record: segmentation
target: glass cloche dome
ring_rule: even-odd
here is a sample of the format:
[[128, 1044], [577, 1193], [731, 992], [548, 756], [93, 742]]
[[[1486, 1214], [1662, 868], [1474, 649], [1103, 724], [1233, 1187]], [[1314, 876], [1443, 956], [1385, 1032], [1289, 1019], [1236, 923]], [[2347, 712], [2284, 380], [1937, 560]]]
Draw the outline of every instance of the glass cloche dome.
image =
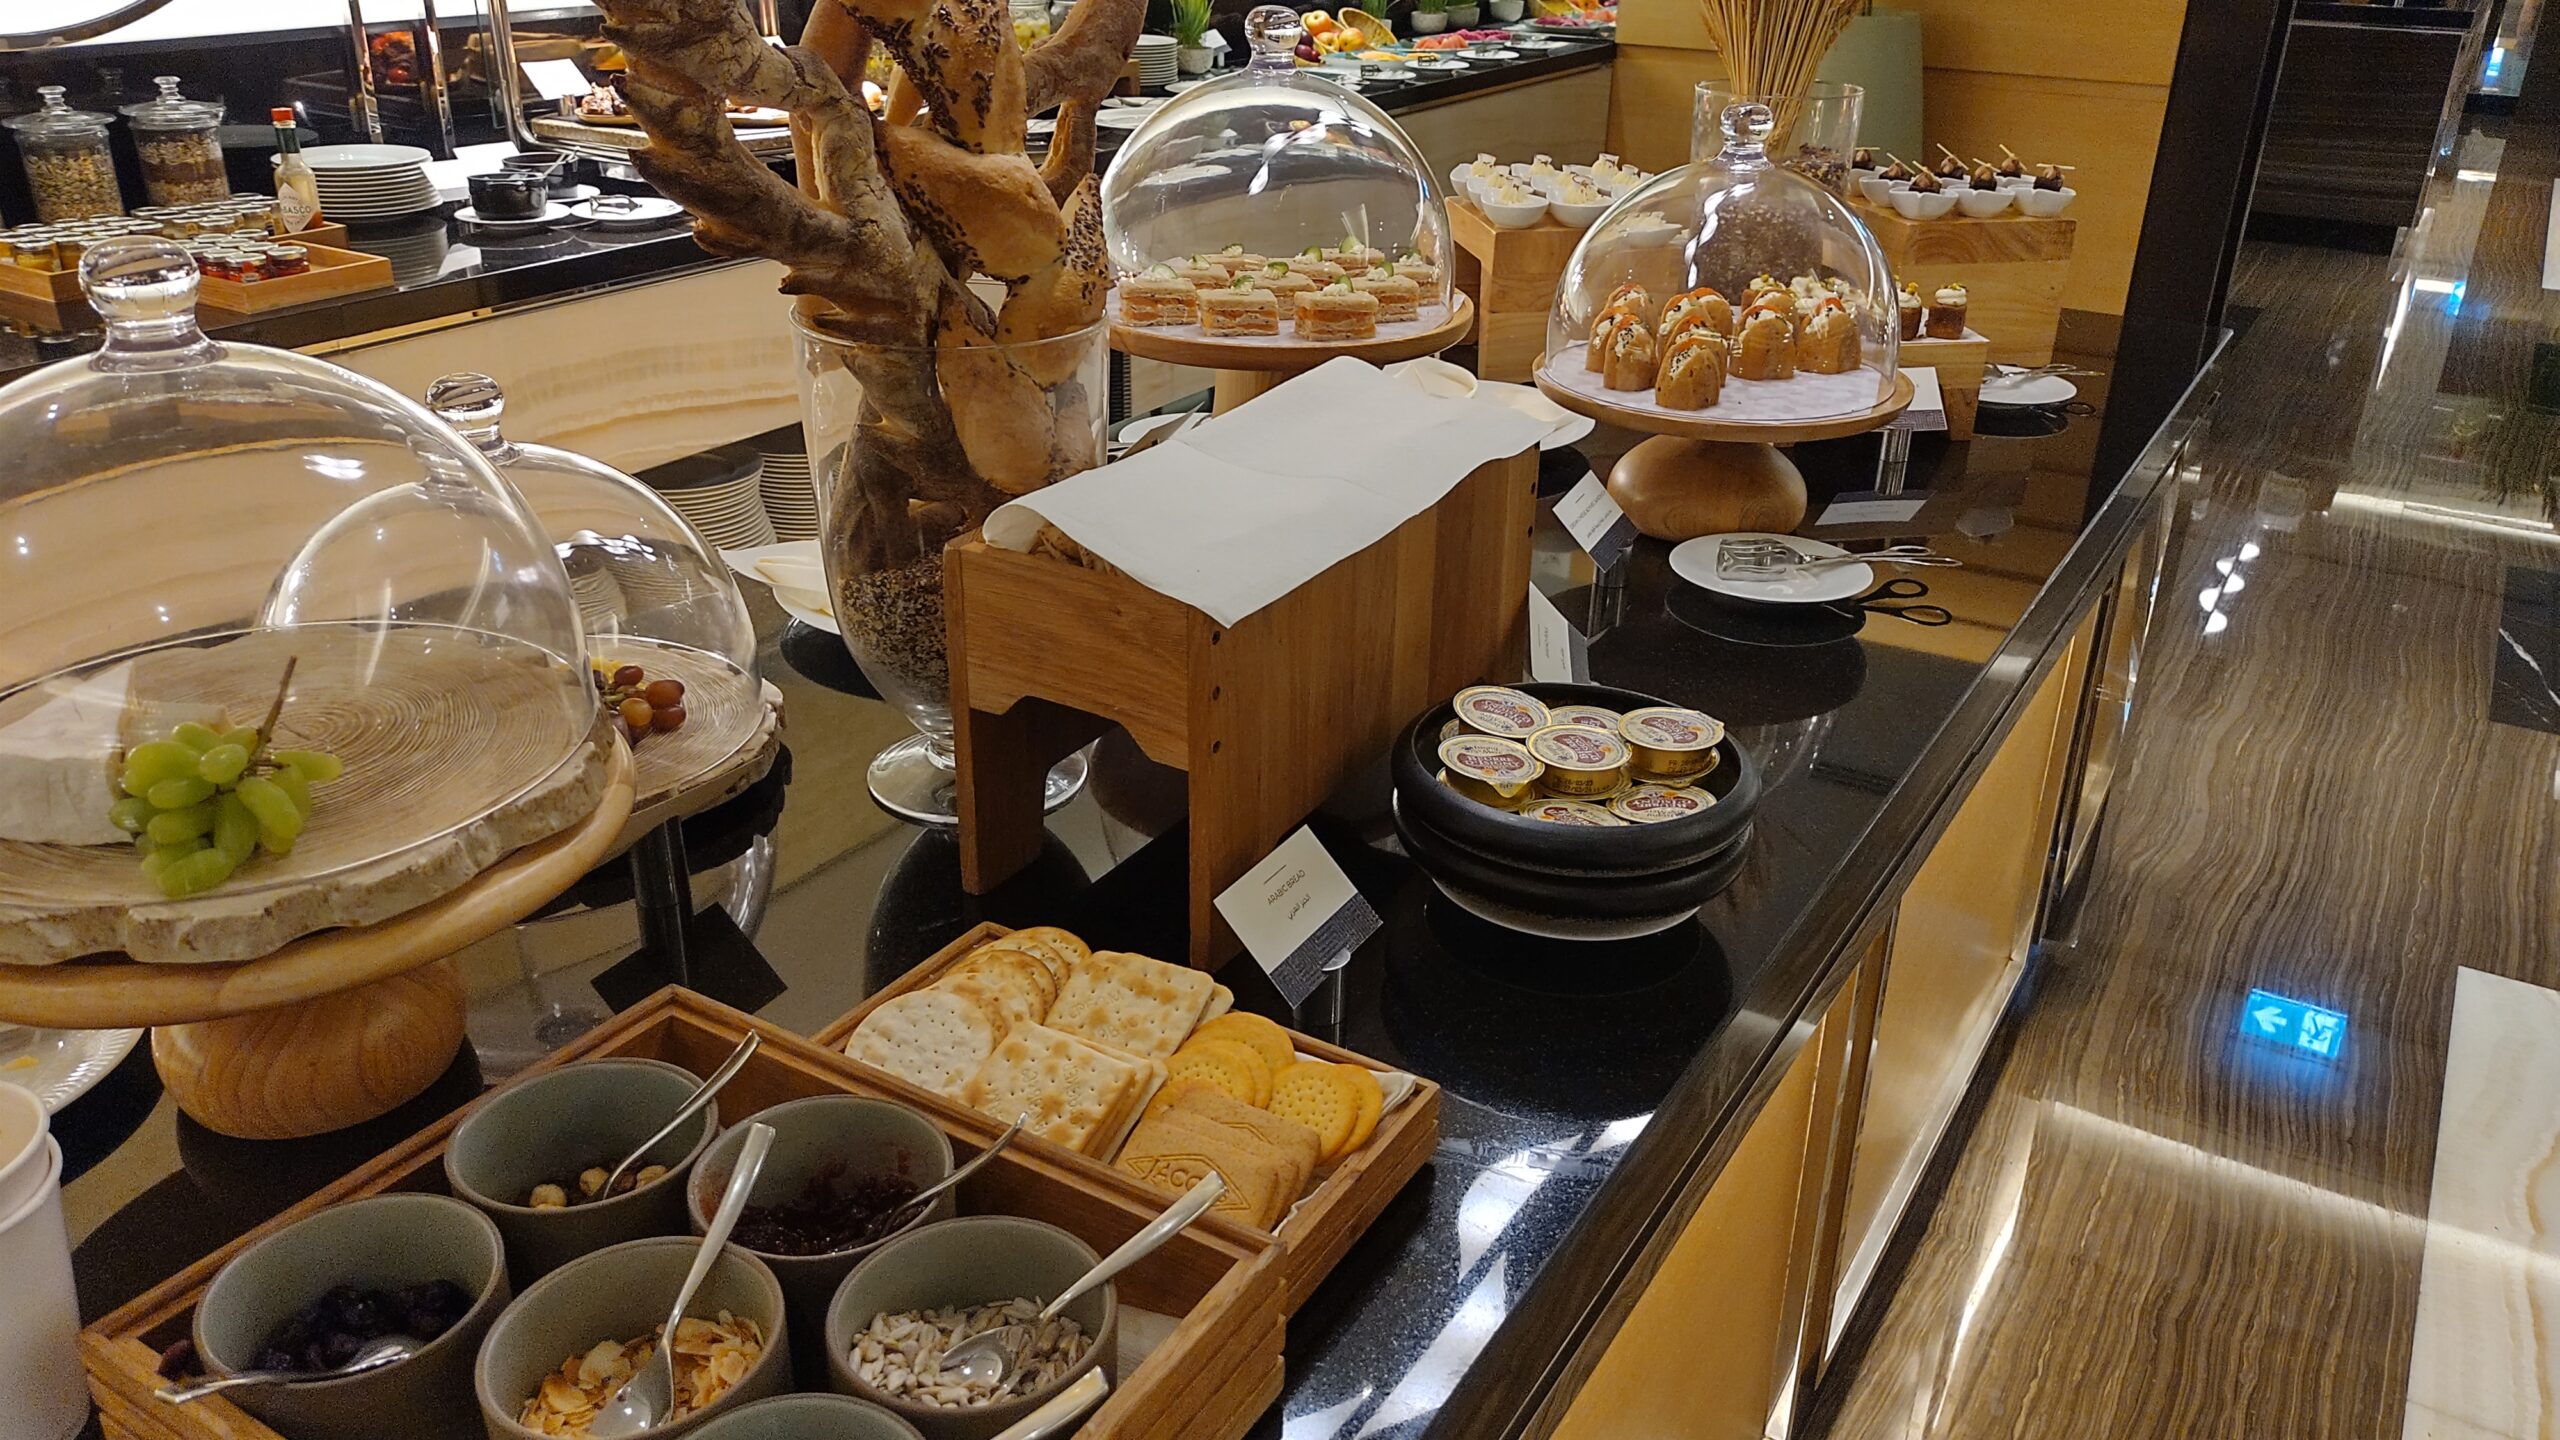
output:
[[1743, 102], [1723, 109], [1721, 154], [1656, 177], [1622, 199], [1591, 226], [1568, 261], [1549, 323], [1544, 382], [1575, 398], [1670, 421], [1779, 425], [1848, 419], [1879, 408], [1895, 392], [1900, 326], [1896, 289], [1884, 254], [1870, 231], [1843, 202], [1823, 188], [1771, 163], [1764, 149], [1774, 121], [1767, 105]]
[[[465, 372], [440, 377], [426, 392], [427, 406], [474, 444], [525, 499], [551, 540], [575, 599], [590, 655], [599, 670], [638, 664], [649, 679], [672, 678], [685, 684], [689, 712], [752, 715], [759, 679], [753, 623], [731, 573], [713, 546], [657, 493], [630, 475], [575, 452], [508, 440], [500, 430], [505, 401], [500, 385], [487, 375]], [[708, 686], [722, 691], [715, 711]]]
[[[0, 633], [0, 943], [0, 958], [29, 958], [27, 936], [83, 903], [137, 908], [218, 885], [226, 897], [326, 877], [352, 895], [383, 879], [385, 862], [506, 811], [508, 825], [537, 823], [511, 806], [565, 794], [563, 778], [593, 767], [597, 715], [576, 603], [539, 521], [481, 455], [415, 403], [345, 369], [283, 350], [208, 340], [193, 317], [198, 272], [182, 247], [158, 238], [127, 238], [92, 247], [80, 276], [106, 327], [103, 349], [0, 387], [0, 583], [10, 614]], [[147, 742], [175, 739], [203, 756], [208, 777], [226, 768], [213, 749], [254, 729], [271, 745], [336, 756], [294, 834], [174, 888], [143, 872], [133, 851], [231, 849], [232, 831], [206, 832], [239, 779], [144, 775], [150, 806], [182, 817], [130, 838], [127, 807]], [[477, 844], [403, 880], [401, 909], [455, 886], [494, 857]], [[247, 775], [264, 779], [271, 755], [252, 748]], [[498, 835], [497, 854], [536, 837]], [[543, 811], [545, 835], [570, 818]]]
[[1126, 276], [1169, 264], [1202, 287], [1298, 259], [1297, 274], [1324, 283], [1391, 267], [1417, 282], [1423, 309], [1447, 304], [1451, 250], [1445, 205], [1416, 146], [1392, 118], [1355, 92], [1296, 64], [1294, 51], [1303, 33], [1296, 11], [1264, 5], [1245, 17], [1252, 57], [1248, 68], [1189, 90], [1157, 108], [1118, 151], [1102, 180], [1105, 228], [1112, 266]]

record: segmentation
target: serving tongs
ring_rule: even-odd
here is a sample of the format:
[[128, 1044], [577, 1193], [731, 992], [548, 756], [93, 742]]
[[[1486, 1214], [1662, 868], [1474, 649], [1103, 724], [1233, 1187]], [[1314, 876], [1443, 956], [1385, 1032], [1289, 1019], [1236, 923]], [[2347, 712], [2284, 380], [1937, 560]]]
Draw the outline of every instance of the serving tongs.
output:
[[1717, 577], [1724, 579], [1769, 580], [1844, 564], [1866, 563], [1915, 568], [1957, 567], [1962, 563], [1958, 558], [1934, 552], [1918, 544], [1901, 544], [1874, 551], [1823, 555], [1809, 552], [1774, 538], [1758, 537], [1747, 539], [1725, 539], [1717, 550]]

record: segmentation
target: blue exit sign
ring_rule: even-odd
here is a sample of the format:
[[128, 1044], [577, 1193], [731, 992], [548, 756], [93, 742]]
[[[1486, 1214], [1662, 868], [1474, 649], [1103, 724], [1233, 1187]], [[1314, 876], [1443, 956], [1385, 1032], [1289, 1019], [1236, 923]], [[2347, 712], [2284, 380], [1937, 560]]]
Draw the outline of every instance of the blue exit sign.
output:
[[2263, 1040], [2326, 1059], [2336, 1059], [2342, 1052], [2348, 1021], [2347, 1014], [2254, 988], [2248, 994], [2241, 1013], [2239, 1027], [2243, 1036]]

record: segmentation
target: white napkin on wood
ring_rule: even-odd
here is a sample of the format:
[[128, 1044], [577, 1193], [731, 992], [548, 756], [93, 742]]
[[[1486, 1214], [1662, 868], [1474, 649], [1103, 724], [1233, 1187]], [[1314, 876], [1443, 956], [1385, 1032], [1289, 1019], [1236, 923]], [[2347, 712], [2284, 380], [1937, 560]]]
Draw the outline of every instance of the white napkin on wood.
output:
[[1535, 447], [1551, 424], [1485, 397], [1453, 394], [1344, 356], [1303, 374], [1247, 404], [1139, 454], [1045, 488], [994, 511], [984, 528], [989, 544], [1028, 550], [1044, 520], [1136, 581], [1232, 626], [1434, 504], [1477, 466]]

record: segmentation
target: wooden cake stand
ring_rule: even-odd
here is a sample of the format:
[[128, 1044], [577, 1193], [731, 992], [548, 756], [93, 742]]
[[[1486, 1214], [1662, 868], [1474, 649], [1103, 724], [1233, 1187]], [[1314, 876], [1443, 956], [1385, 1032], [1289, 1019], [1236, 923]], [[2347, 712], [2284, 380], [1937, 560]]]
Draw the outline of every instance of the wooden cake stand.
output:
[[1475, 323], [1475, 304], [1461, 292], [1452, 292], [1448, 308], [1439, 323], [1407, 322], [1373, 339], [1336, 342], [1298, 341], [1290, 337], [1209, 337], [1195, 325], [1168, 327], [1128, 326], [1114, 318], [1110, 326], [1111, 347], [1129, 355], [1215, 371], [1214, 412], [1222, 414], [1308, 370], [1345, 355], [1381, 365], [1438, 354], [1466, 337]]
[[602, 795], [591, 815], [561, 834], [515, 851], [442, 897], [377, 924], [311, 934], [256, 960], [230, 964], [142, 964], [111, 956], [50, 966], [0, 966], [0, 1020], [66, 1029], [154, 1025], [153, 1056], [163, 1083], [182, 1110], [218, 1133], [253, 1139], [293, 1138], [339, 1129], [384, 1114], [427, 1088], [452, 1063], [464, 1033], [464, 993], [451, 954], [530, 915], [616, 851], [632, 812], [635, 776], [631, 752], [617, 740], [610, 743]]
[[1885, 426], [1910, 405], [1914, 382], [1899, 372], [1884, 399], [1866, 410], [1806, 420], [1717, 420], [1709, 409], [1690, 417], [1615, 403], [1553, 381], [1542, 355], [1535, 376], [1540, 391], [1561, 406], [1595, 419], [1651, 435], [1620, 459], [1606, 482], [1611, 495], [1642, 534], [1675, 542], [1709, 534], [1749, 531], [1792, 532], [1805, 518], [1808, 499], [1800, 471], [1776, 449], [1780, 445], [1853, 436]]

